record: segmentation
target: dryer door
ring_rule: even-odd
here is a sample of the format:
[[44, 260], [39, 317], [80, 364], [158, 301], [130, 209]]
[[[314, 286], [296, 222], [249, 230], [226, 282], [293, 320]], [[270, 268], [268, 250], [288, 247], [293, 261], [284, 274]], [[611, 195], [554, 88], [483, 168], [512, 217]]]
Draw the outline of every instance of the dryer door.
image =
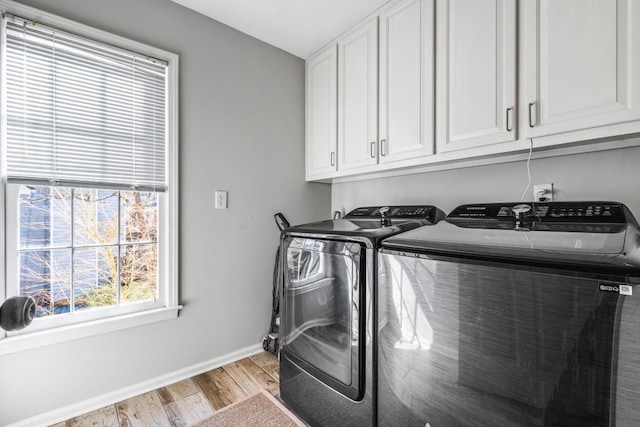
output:
[[284, 244], [283, 330], [282, 353], [302, 369], [346, 396], [354, 400], [361, 399], [364, 391], [364, 371], [360, 368], [363, 364], [365, 343], [361, 341], [364, 328], [364, 306], [365, 302], [363, 277], [365, 277], [364, 247], [360, 243], [298, 237], [285, 237]]

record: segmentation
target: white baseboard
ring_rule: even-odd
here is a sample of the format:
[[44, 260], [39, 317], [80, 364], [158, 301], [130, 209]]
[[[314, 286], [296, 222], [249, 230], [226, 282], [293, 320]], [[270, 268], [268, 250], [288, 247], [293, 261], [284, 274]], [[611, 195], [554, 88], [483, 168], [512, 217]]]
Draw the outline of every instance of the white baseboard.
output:
[[194, 376], [264, 351], [261, 342], [207, 361], [200, 363], [133, 385], [51, 411], [11, 424], [6, 427], [18, 427], [51, 425], [139, 395], [174, 383]]

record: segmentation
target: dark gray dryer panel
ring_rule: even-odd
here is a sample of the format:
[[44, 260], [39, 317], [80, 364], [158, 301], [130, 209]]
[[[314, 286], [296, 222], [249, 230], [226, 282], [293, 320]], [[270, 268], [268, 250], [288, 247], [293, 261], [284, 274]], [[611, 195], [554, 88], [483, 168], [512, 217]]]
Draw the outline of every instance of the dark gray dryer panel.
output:
[[356, 427], [375, 426], [375, 336], [376, 324], [374, 319], [377, 276], [377, 250], [382, 240], [397, 233], [437, 222], [444, 216], [441, 210], [429, 205], [413, 206], [390, 206], [357, 208], [341, 219], [311, 223], [288, 228], [281, 233], [281, 252], [283, 260], [283, 283], [280, 367], [280, 396], [298, 416], [313, 426], [351, 426]]

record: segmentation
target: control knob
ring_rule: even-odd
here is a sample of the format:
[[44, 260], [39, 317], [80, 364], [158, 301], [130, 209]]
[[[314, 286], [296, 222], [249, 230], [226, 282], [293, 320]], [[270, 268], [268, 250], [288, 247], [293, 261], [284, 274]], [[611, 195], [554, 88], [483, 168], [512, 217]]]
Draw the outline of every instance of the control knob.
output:
[[384, 206], [384, 207], [379, 208], [378, 212], [380, 213], [381, 217], [381, 224], [382, 226], [386, 226], [390, 225], [390, 222], [386, 216], [390, 209], [388, 206]]
[[524, 221], [526, 215], [532, 211], [531, 205], [525, 204], [519, 204], [512, 207], [512, 211], [516, 219], [515, 230], [522, 231], [529, 231], [529, 226], [528, 228]]
[[527, 204], [519, 204], [512, 207], [512, 211], [514, 215], [517, 219], [524, 219], [525, 215], [531, 212], [532, 210], [531, 206]]

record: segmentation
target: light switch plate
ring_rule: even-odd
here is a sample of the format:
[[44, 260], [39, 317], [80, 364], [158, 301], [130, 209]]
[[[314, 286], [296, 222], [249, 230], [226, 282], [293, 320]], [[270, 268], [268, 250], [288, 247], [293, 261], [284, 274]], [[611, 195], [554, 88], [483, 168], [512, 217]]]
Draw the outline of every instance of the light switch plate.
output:
[[227, 201], [227, 191], [217, 190], [215, 192], [215, 209], [227, 209], [228, 206]]

